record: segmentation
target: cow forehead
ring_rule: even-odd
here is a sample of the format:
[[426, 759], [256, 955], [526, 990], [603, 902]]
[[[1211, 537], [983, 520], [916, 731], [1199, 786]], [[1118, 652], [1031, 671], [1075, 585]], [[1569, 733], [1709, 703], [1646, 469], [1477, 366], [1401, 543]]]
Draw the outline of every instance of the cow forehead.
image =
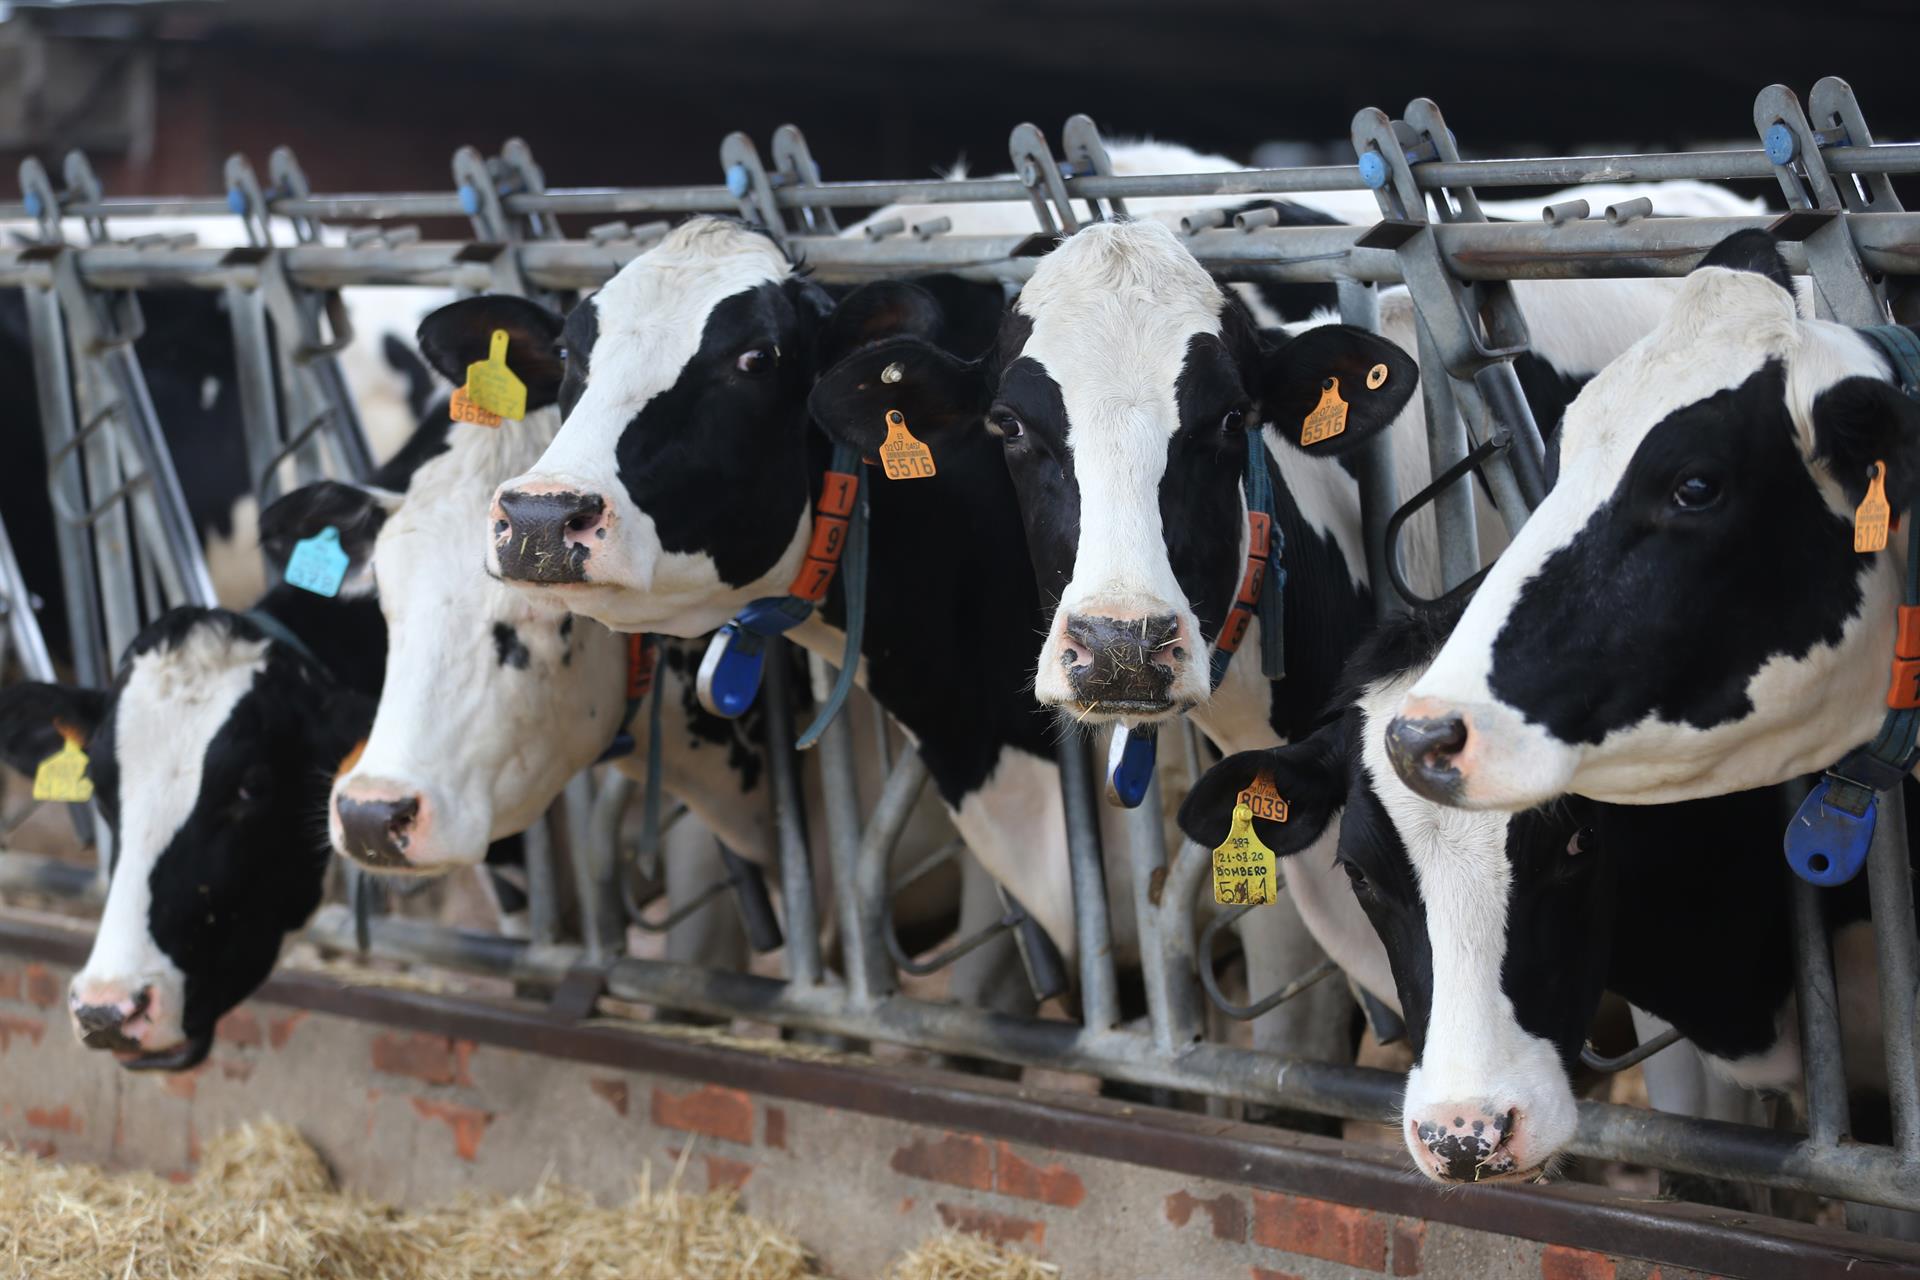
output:
[[1743, 384], [1772, 359], [1790, 363], [1800, 343], [1800, 328], [1793, 298], [1767, 278], [1753, 273], [1713, 267], [1689, 275], [1660, 323], [1593, 378], [1568, 407], [1561, 427], [1563, 466], [1602, 460], [1610, 471], [1622, 471], [1651, 430], [1676, 411]]
[[1169, 411], [1192, 336], [1220, 333], [1226, 295], [1166, 227], [1150, 222], [1095, 223], [1077, 233], [1042, 260], [1014, 307], [1031, 325], [1022, 353], [1040, 363], [1059, 385], [1076, 440], [1145, 421], [1167, 436], [1179, 427], [1177, 414]]

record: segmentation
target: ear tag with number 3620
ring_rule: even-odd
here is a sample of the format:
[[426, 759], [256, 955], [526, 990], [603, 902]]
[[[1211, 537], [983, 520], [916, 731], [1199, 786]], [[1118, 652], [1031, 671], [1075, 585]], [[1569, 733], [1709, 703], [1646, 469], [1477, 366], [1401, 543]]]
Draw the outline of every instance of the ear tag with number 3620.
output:
[[489, 354], [486, 359], [469, 364], [464, 390], [467, 403], [477, 409], [504, 419], [520, 419], [525, 417], [527, 395], [525, 385], [506, 363], [509, 336], [505, 329], [496, 329], [491, 332]]
[[287, 563], [283, 579], [290, 585], [327, 598], [332, 598], [338, 595], [350, 563], [350, 557], [341, 546], [337, 528], [328, 525], [318, 533], [297, 543]]
[[69, 803], [87, 803], [93, 798], [94, 787], [87, 773], [89, 759], [80, 745], [78, 734], [62, 724], [59, 729], [64, 739], [63, 747], [53, 755], [40, 762], [36, 770], [32, 794], [33, 800]]

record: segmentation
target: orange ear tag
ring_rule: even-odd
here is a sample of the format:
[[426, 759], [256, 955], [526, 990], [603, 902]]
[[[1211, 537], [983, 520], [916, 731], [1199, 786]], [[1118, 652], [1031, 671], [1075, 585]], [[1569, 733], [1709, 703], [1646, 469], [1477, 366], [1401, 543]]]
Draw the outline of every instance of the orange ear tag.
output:
[[486, 359], [469, 364], [465, 389], [467, 398], [472, 405], [485, 412], [506, 419], [520, 419], [525, 417], [527, 395], [525, 385], [506, 363], [509, 335], [505, 329], [494, 329], [490, 336], [489, 353]]
[[1236, 803], [1249, 806], [1252, 816], [1268, 821], [1283, 824], [1288, 821], [1289, 811], [1287, 802], [1279, 793], [1270, 774], [1263, 770], [1237, 797]]
[[1365, 380], [1368, 390], [1376, 390], [1387, 381], [1389, 374], [1389, 367], [1384, 363], [1377, 363], [1370, 368]]
[[907, 480], [933, 477], [937, 473], [931, 450], [909, 432], [904, 416], [899, 410], [889, 410], [886, 414], [888, 433], [878, 451], [884, 473], [891, 480]]
[[1329, 376], [1323, 383], [1321, 398], [1316, 406], [1303, 421], [1300, 443], [1303, 448], [1338, 436], [1346, 430], [1348, 403], [1339, 395], [1339, 379]]
[[53, 755], [41, 761], [36, 769], [32, 792], [33, 800], [67, 803], [85, 803], [93, 799], [94, 787], [87, 773], [89, 759], [81, 747], [78, 732], [64, 724], [56, 724], [64, 740], [62, 748]]
[[1891, 509], [1885, 495], [1884, 482], [1886, 467], [1885, 461], [1876, 461], [1866, 494], [1854, 513], [1854, 550], [1858, 553], [1870, 553], [1882, 550], [1887, 546]]
[[1227, 838], [1213, 852], [1212, 867], [1215, 902], [1219, 904], [1255, 906], [1272, 903], [1277, 897], [1277, 861], [1275, 853], [1261, 841], [1252, 826], [1253, 809], [1245, 802], [1237, 802], [1233, 810], [1232, 823]]
[[499, 427], [504, 420], [501, 416], [482, 409], [470, 399], [467, 388], [463, 386], [454, 390], [450, 398], [449, 410], [450, 420], [493, 428]]

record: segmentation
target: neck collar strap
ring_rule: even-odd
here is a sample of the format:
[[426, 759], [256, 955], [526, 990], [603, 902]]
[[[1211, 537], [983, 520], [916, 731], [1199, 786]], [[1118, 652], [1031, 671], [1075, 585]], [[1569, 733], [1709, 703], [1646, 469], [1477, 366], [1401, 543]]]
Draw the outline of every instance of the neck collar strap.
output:
[[[625, 709], [616, 736], [595, 763], [603, 762], [631, 754], [637, 748], [631, 726], [640, 705], [655, 687], [659, 646], [652, 636], [636, 633], [627, 636], [627, 678], [625, 692]], [[655, 766], [649, 760], [650, 770]]]
[[287, 646], [324, 672], [332, 673], [326, 662], [321, 661], [310, 647], [280, 620], [260, 609], [249, 609], [240, 615], [262, 632], [271, 640]]

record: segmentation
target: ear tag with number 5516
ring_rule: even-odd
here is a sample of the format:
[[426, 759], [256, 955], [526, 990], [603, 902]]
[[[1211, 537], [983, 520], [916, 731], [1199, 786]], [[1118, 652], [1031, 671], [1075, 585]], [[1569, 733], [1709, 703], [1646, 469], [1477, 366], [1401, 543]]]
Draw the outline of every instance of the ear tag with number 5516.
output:
[[1242, 800], [1235, 803], [1230, 830], [1225, 840], [1214, 850], [1212, 862], [1215, 901], [1222, 905], [1265, 905], [1275, 901], [1277, 894], [1277, 861], [1275, 853], [1263, 843], [1253, 829], [1253, 809]]
[[341, 546], [337, 528], [328, 525], [318, 533], [297, 543], [287, 563], [283, 578], [290, 585], [327, 598], [332, 598], [338, 595], [350, 563], [350, 557]]
[[93, 799], [94, 787], [87, 773], [89, 759], [79, 744], [78, 734], [62, 724], [59, 729], [64, 739], [62, 749], [39, 763], [35, 775], [32, 794], [33, 800], [69, 803], [85, 803]]
[[505, 362], [509, 338], [506, 329], [494, 329], [491, 334], [489, 354], [486, 359], [469, 364], [465, 389], [467, 403], [473, 407], [504, 419], [521, 419], [526, 415], [526, 386]]
[[1300, 441], [1302, 448], [1342, 435], [1347, 428], [1348, 402], [1340, 396], [1338, 377], [1328, 377], [1323, 382], [1321, 399], [1303, 420]]
[[888, 432], [878, 451], [884, 474], [891, 480], [907, 480], [933, 477], [937, 471], [930, 448], [910, 433], [904, 415], [898, 410], [890, 410], [885, 414]]

